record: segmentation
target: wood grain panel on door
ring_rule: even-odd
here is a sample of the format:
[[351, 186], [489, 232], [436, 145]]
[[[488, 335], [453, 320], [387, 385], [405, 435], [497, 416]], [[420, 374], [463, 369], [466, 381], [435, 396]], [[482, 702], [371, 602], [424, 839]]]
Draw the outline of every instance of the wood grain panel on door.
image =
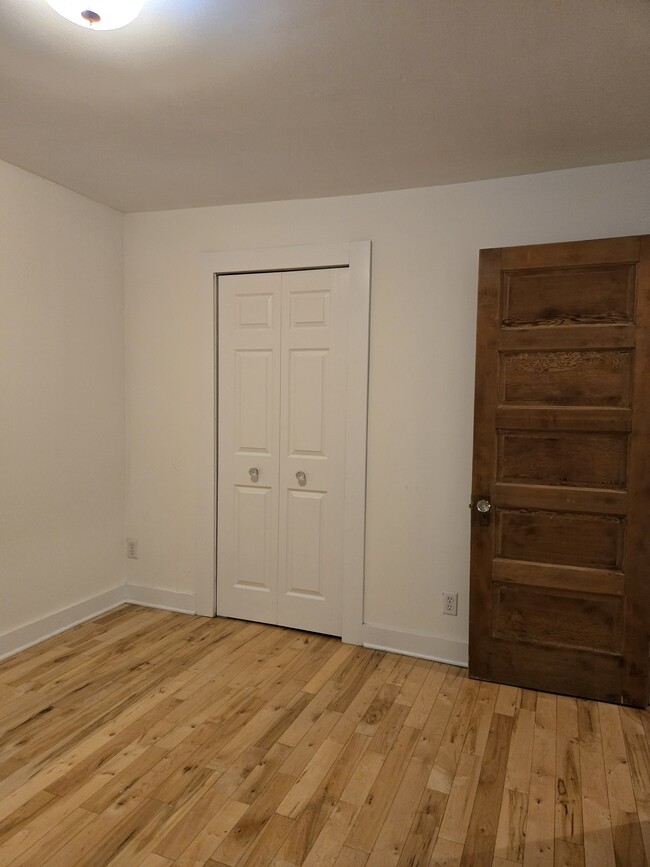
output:
[[501, 367], [501, 403], [506, 404], [564, 405], [571, 406], [630, 406], [630, 397], [632, 360], [631, 353], [623, 351], [580, 351], [530, 352], [504, 352], [500, 353]]
[[[472, 545], [470, 595], [470, 676], [644, 707], [648, 699], [648, 656], [650, 535], [643, 526], [650, 493], [650, 236], [496, 249], [480, 251], [472, 511]], [[475, 506], [481, 498], [491, 503], [486, 515]]]
[[545, 431], [506, 430], [498, 432], [497, 478], [498, 482], [612, 488], [624, 488], [626, 483], [627, 453], [627, 434], [614, 433], [559, 431], [551, 434]]

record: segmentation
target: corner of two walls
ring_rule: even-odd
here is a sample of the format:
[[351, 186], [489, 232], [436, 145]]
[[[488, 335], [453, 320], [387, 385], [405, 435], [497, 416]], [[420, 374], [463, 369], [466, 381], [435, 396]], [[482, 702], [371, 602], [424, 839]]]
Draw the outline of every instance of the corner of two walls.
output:
[[2, 540], [0, 547], [0, 658], [119, 603], [123, 598], [123, 531], [125, 488], [123, 249], [123, 214], [13, 166], [0, 161], [0, 330], [2, 398], [0, 517]]
[[124, 214], [0, 160], [0, 337], [2, 418], [0, 460], [0, 660], [127, 601], [193, 612], [193, 595], [137, 585], [137, 576], [125, 575], [125, 529], [127, 462], [124, 272]]

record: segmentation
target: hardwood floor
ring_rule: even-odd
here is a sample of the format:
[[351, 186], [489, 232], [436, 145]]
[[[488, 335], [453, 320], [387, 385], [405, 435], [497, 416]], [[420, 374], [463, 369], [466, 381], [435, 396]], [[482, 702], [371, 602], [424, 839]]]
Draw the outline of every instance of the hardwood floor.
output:
[[470, 680], [463, 669], [347, 645], [331, 638], [232, 620], [195, 618], [125, 605], [0, 663], [0, 865], [63, 867], [113, 865], [241, 867], [429, 867], [580, 867], [641, 867], [650, 851], [650, 713]]

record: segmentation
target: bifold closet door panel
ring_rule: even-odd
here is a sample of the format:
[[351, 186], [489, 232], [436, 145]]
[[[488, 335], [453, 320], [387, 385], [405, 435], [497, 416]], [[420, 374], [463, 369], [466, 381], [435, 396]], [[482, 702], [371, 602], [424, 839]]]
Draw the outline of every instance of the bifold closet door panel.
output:
[[336, 635], [341, 635], [345, 472], [346, 411], [346, 349], [347, 345], [346, 296], [348, 268], [287, 272], [282, 275], [282, 331], [279, 518], [278, 622], [283, 625]]
[[281, 273], [227, 275], [218, 278], [218, 491], [217, 566], [217, 610], [220, 615], [271, 623], [277, 623], [278, 528], [278, 474], [279, 470], [281, 345]]

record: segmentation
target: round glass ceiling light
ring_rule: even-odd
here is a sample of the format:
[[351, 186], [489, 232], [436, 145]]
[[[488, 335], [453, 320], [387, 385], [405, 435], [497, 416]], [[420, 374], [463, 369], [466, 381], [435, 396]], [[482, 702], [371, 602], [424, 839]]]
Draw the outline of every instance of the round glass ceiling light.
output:
[[97, 30], [111, 30], [120, 28], [130, 23], [139, 15], [144, 4], [144, 0], [85, 0], [47, 0], [48, 4], [63, 17], [72, 22], [88, 29]]

